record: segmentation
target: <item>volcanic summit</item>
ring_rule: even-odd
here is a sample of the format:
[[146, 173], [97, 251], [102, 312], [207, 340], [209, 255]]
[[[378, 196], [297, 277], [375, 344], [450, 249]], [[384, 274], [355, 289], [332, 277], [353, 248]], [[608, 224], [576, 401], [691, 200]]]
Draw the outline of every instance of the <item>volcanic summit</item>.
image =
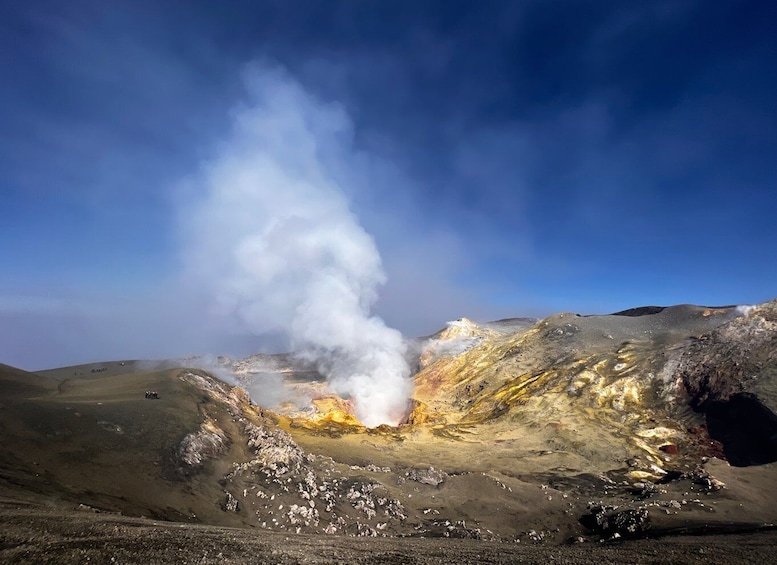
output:
[[176, 362], [114, 361], [31, 373], [6, 366], [0, 366], [0, 488], [4, 523], [17, 525], [4, 531], [0, 557], [14, 560], [22, 555], [45, 555], [45, 546], [31, 542], [18, 516], [29, 515], [45, 525], [47, 518], [82, 509], [99, 521], [141, 518], [187, 524], [249, 528], [257, 532], [393, 538], [465, 538], [506, 543], [544, 544], [769, 530], [777, 517], [773, 501], [777, 485], [777, 300], [754, 306], [707, 307], [687, 305], [636, 308], [608, 315], [557, 314], [541, 320], [518, 318], [480, 324], [462, 317], [434, 335], [412, 341], [407, 360], [415, 369], [406, 413], [400, 426], [365, 427], [356, 417], [352, 400], [335, 395], [314, 365], [291, 355], [255, 355], [238, 361], [221, 357], [208, 369], [195, 357]]

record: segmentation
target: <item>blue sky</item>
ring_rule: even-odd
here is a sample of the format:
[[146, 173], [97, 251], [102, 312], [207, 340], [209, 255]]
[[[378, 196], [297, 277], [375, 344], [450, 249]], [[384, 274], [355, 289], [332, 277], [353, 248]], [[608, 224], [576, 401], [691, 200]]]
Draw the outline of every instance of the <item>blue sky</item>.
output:
[[333, 161], [354, 215], [377, 243], [387, 277], [374, 311], [407, 335], [423, 335], [458, 317], [489, 319], [556, 312], [603, 313], [645, 304], [723, 304], [760, 302], [777, 296], [777, 105], [777, 6], [767, 1], [440, 2], [1, 2], [0, 16], [0, 361], [33, 369], [100, 359], [170, 356], [204, 352], [238, 354], [284, 347], [282, 336], [256, 335], [212, 317], [203, 289], [181, 291], [182, 223], [186, 223], [186, 182], [211, 161], [228, 136], [236, 110], [246, 103], [246, 78], [276, 68], [322, 105], [339, 108], [347, 118], [347, 157]]

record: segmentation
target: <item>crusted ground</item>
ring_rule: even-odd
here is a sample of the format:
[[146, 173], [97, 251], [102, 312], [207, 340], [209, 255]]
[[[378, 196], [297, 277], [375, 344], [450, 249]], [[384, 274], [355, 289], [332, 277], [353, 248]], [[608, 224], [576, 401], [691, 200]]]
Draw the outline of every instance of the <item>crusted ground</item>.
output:
[[[555, 551], [570, 562], [588, 562], [598, 552], [617, 552], [617, 561], [636, 562], [637, 553], [655, 547], [655, 562], [694, 562], [706, 545], [738, 561], [763, 551], [776, 519], [777, 464], [769, 454], [774, 431], [747, 432], [763, 415], [768, 429], [774, 371], [772, 306], [753, 309], [680, 307], [649, 309], [593, 318], [562, 314], [537, 322], [518, 319], [478, 325], [463, 319], [421, 344], [414, 402], [405, 425], [367, 429], [352, 417], [348, 402], [329, 395], [309, 366], [297, 372], [290, 358], [270, 359], [287, 374], [290, 387], [320, 393], [310, 410], [271, 411], [253, 404], [246, 393], [202, 370], [125, 361], [66, 368], [35, 374], [0, 366], [0, 485], [3, 559], [40, 562], [60, 554], [75, 563], [85, 556], [121, 556], [121, 561], [171, 562], [160, 542], [175, 548], [187, 559], [235, 561], [312, 562], [332, 560], [342, 550], [345, 561], [400, 562], [534, 560], [544, 562]], [[715, 436], [715, 426], [730, 431], [737, 425], [754, 438], [732, 466], [730, 441], [743, 435]], [[260, 356], [235, 363], [244, 379], [261, 373], [268, 359]], [[738, 535], [748, 549], [738, 554], [716, 535]], [[748, 397], [747, 410], [720, 411], [726, 401]], [[682, 535], [703, 535], [696, 545]], [[169, 542], [174, 534], [189, 542]], [[65, 515], [73, 527], [59, 525]]]

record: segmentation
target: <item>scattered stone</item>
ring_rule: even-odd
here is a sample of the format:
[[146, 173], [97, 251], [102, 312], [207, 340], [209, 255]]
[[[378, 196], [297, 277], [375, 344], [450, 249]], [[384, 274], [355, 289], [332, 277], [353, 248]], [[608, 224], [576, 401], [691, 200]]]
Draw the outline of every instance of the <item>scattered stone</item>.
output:
[[641, 500], [643, 500], [665, 492], [657, 487], [654, 483], [647, 481], [634, 483], [630, 492]]
[[580, 521], [585, 527], [611, 539], [618, 537], [636, 537], [650, 528], [650, 519], [649, 512], [645, 508], [617, 510], [617, 507], [598, 505], [594, 505], [589, 508], [589, 513], [581, 517]]
[[436, 487], [443, 483], [448, 478], [448, 474], [440, 470], [436, 470], [432, 465], [427, 469], [412, 469], [405, 472], [405, 477], [410, 480]]
[[373, 464], [369, 464], [364, 468], [368, 471], [375, 473], [390, 473], [392, 468], [388, 467], [379, 467]]
[[223, 508], [225, 511], [234, 512], [238, 512], [239, 508], [239, 503], [237, 499], [229, 492], [225, 490], [226, 498]]
[[700, 467], [696, 467], [694, 470], [686, 474], [685, 478], [688, 478], [708, 492], [713, 492], [725, 488], [725, 484], [721, 481], [713, 477], [705, 470]]
[[545, 536], [545, 532], [542, 531], [538, 532], [535, 530], [530, 530], [526, 535], [528, 536], [530, 540], [536, 543], [542, 542], [544, 540]]

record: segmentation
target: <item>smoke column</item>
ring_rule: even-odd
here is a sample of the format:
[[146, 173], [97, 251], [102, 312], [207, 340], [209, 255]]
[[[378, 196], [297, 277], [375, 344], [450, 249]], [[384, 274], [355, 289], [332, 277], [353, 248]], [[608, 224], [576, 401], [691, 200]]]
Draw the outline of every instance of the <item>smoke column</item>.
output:
[[345, 169], [354, 157], [351, 147], [352, 131], [350, 120], [340, 106], [319, 102], [279, 68], [253, 67], [245, 77], [249, 101], [234, 111], [232, 131], [215, 156], [187, 185], [191, 194], [182, 217], [187, 273], [214, 298], [217, 313], [239, 321], [255, 334], [282, 331], [290, 337], [294, 351], [315, 361], [335, 392], [353, 398], [357, 417], [366, 425], [395, 424], [404, 416], [411, 387], [403, 337], [370, 312], [385, 277], [377, 248], [350, 209], [344, 192], [334, 179], [336, 171]]

